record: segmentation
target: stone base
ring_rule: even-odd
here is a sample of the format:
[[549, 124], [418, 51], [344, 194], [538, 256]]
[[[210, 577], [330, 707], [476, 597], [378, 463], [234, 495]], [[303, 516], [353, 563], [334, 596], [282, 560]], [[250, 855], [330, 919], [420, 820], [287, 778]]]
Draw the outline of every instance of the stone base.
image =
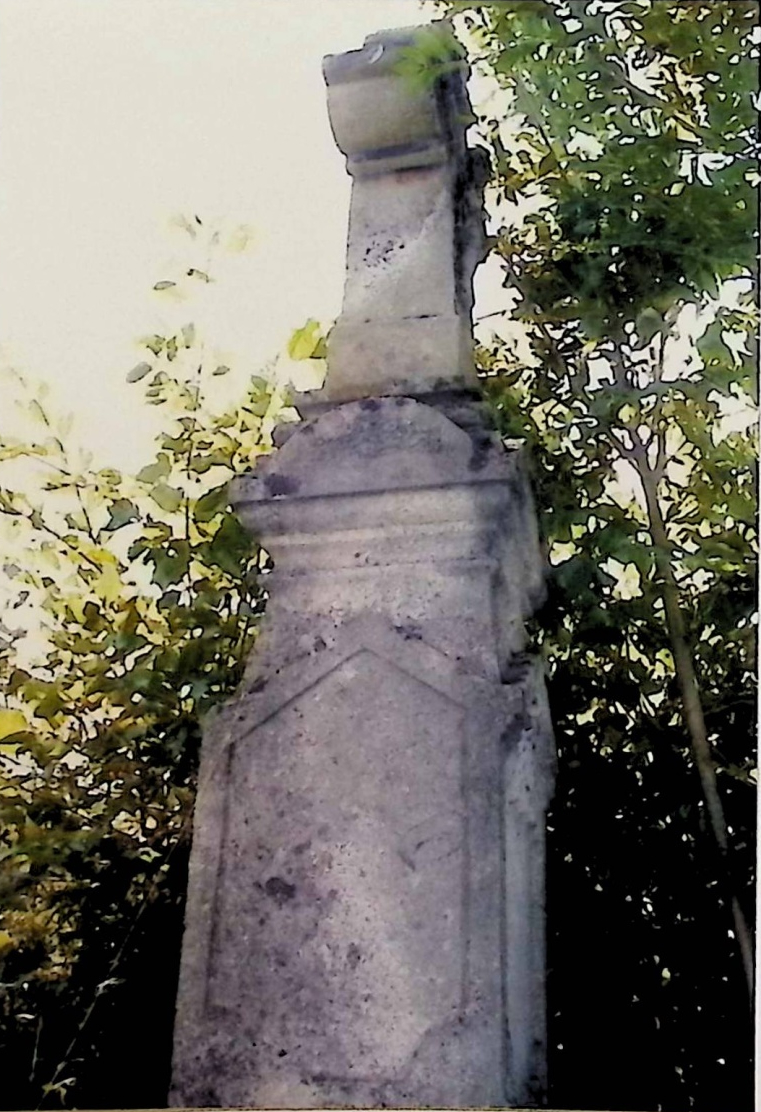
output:
[[[456, 664], [412, 635], [373, 618], [357, 620], [337, 633], [334, 642], [228, 706], [207, 730], [192, 878], [196, 890], [215, 891], [214, 902], [190, 905], [184, 956], [185, 985], [196, 967], [200, 982], [179, 1012], [174, 1100], [177, 1104], [277, 1108], [502, 1106], [509, 1102], [512, 1062], [532, 1070], [523, 1046], [530, 1019], [525, 1011], [512, 1046], [504, 1009], [503, 935], [509, 924], [505, 899], [525, 901], [534, 836], [515, 826], [506, 844], [505, 773], [511, 750], [527, 746], [535, 762], [548, 737], [532, 734], [531, 703], [537, 699], [536, 676], [531, 670], [509, 687], [458, 674]], [[515, 938], [515, 977], [532, 981], [538, 971], [525, 930]], [[512, 894], [505, 891], [506, 854], [511, 859]]]
[[552, 784], [553, 745], [540, 669], [523, 657], [522, 626], [542, 579], [528, 491], [517, 454], [469, 433], [430, 407], [408, 398], [388, 398], [342, 405], [297, 428], [280, 452], [236, 485], [234, 496], [244, 523], [256, 530], [275, 560], [267, 617], [239, 694], [205, 724], [177, 1014], [172, 1104], [176, 1106], [321, 1107], [501, 1107], [540, 1101], [544, 1083], [544, 813]]

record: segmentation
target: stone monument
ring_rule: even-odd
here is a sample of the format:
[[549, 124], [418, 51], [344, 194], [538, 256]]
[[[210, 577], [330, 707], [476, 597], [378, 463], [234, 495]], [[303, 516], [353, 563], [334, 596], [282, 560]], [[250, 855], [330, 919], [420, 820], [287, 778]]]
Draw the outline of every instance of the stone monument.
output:
[[[544, 817], [553, 779], [554, 751], [541, 669], [524, 654], [524, 625], [542, 592], [542, 564], [522, 454], [499, 443], [479, 413], [471, 338], [472, 274], [485, 249], [481, 193], [485, 176], [484, 153], [467, 147], [466, 67], [447, 23], [372, 35], [362, 49], [324, 60], [331, 125], [353, 180], [344, 308], [329, 338], [326, 385], [301, 399], [302, 420], [274, 455], [236, 483], [232, 498], [243, 521], [275, 559], [265, 624], [238, 695], [205, 723], [176, 1023], [172, 1105], [278, 1107], [478, 1107], [540, 1104], [544, 1088]], [[438, 44], [432, 81], [411, 85], [399, 67], [420, 33]]]

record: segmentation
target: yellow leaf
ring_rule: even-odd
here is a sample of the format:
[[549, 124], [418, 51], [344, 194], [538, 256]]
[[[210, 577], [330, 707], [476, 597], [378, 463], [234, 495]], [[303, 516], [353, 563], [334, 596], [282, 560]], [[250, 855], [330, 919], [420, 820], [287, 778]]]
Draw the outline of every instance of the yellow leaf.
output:
[[11, 935], [6, 930], [0, 930], [0, 955], [1, 955], [9, 950], [14, 948], [15, 943]]
[[325, 340], [317, 320], [310, 318], [303, 327], [294, 331], [288, 343], [287, 348], [289, 357], [294, 360], [302, 360], [312, 358], [323, 358], [325, 354]]
[[27, 721], [23, 713], [18, 710], [0, 709], [0, 740], [6, 737], [27, 729]]
[[86, 599], [79, 595], [73, 595], [66, 598], [66, 605], [77, 621], [81, 623], [85, 622], [85, 615], [84, 608]]
[[122, 594], [124, 589], [121, 578], [117, 569], [112, 566], [107, 566], [101, 574], [95, 581], [93, 585], [96, 592], [107, 602], [115, 602]]
[[673, 125], [675, 136], [677, 140], [699, 144], [701, 141], [700, 136], [698, 135], [690, 128], [685, 127], [677, 121]]

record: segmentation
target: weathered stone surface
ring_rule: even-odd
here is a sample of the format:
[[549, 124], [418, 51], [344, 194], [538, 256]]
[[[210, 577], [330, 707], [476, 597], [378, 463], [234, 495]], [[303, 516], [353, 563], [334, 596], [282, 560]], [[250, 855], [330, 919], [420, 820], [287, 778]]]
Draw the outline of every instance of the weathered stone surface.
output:
[[470, 320], [473, 269], [483, 250], [478, 159], [464, 145], [467, 100], [454, 46], [444, 80], [415, 93], [402, 86], [394, 63], [414, 36], [408, 31], [372, 36], [363, 50], [325, 61], [332, 125], [354, 179], [344, 313], [330, 337], [327, 384], [299, 406], [307, 419], [282, 438], [279, 451], [235, 483], [231, 494], [242, 520], [274, 558], [266, 618], [238, 695], [205, 723], [176, 1022], [172, 1104], [178, 1106], [318, 1107], [488, 1107], [540, 1103], [544, 1088], [544, 815], [552, 785], [554, 749], [540, 668], [525, 655], [524, 624], [542, 594], [542, 565], [530, 492], [520, 451], [506, 450], [486, 428], [473, 401]]
[[523, 624], [543, 590], [543, 578], [532, 502], [519, 451], [508, 453], [483, 435], [473, 437], [435, 409], [411, 399], [395, 398], [348, 403], [299, 428], [277, 455], [238, 482], [233, 494], [244, 524], [264, 537], [276, 564], [262, 643], [276, 656], [280, 637], [289, 638], [294, 622], [321, 637], [321, 620], [341, 621], [366, 609], [385, 615], [393, 622], [425, 621], [430, 643], [467, 663], [471, 656], [482, 673], [498, 680], [507, 660], [523, 648]]
[[276, 563], [265, 626], [239, 696], [206, 727], [194, 843], [176, 1039], [174, 1103], [267, 1107], [376, 1106], [494, 1106], [530, 1100], [543, 1084], [543, 816], [551, 784], [552, 744], [539, 673], [521, 657], [523, 619], [535, 602], [542, 582], [530, 498], [518, 457], [483, 436], [476, 440], [440, 413], [412, 399], [388, 398], [343, 405], [300, 427], [279, 453], [237, 485], [235, 496], [243, 521], [256, 528]]
[[[198, 1041], [201, 1086], [185, 1092], [191, 1103], [253, 1104], [263, 1107], [405, 1104], [502, 1104], [505, 1046], [501, 1021], [501, 984], [492, 958], [499, 947], [502, 859], [499, 798], [503, 728], [524, 714], [521, 692], [458, 676], [448, 660], [413, 637], [360, 619], [331, 648], [284, 673], [273, 696], [250, 696], [216, 723], [217, 741], [229, 749], [228, 807], [204, 1015], [208, 1048]], [[222, 1031], [229, 1047], [215, 1065]], [[238, 715], [245, 716], [245, 734], [239, 735]], [[230, 1078], [230, 1051], [237, 1060]]]
[[[384, 32], [369, 37], [362, 50], [327, 58], [324, 64], [330, 118], [336, 141], [347, 157], [347, 168], [353, 179], [347, 258], [347, 277], [342, 315], [327, 341], [329, 371], [323, 395], [334, 402], [394, 393], [417, 396], [449, 387], [466, 388], [476, 386], [471, 336], [472, 276], [486, 249], [481, 196], [487, 170], [484, 152], [466, 147], [464, 130], [473, 119], [463, 82], [467, 73], [460, 48], [444, 20], [430, 27]], [[434, 37], [442, 60], [441, 76], [422, 87], [414, 86], [395, 70], [407, 51], [420, 41]]]

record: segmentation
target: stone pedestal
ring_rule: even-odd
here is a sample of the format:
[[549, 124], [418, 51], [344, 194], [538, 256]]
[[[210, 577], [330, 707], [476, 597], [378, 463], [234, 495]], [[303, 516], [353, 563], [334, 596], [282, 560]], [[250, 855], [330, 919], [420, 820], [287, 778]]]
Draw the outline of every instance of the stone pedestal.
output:
[[552, 743], [538, 668], [521, 656], [523, 623], [541, 587], [540, 560], [521, 455], [469, 434], [435, 409], [411, 399], [396, 397], [347, 403], [298, 428], [280, 451], [237, 485], [235, 504], [276, 561], [265, 626], [240, 694], [208, 723], [204, 742], [177, 1026], [176, 1095], [181, 1103], [269, 1107], [490, 1106], [529, 1102], [543, 1083], [543, 818], [551, 782]]
[[[348, 359], [350, 332], [331, 336], [327, 387], [302, 407], [306, 417], [277, 452], [236, 483], [232, 495], [243, 522], [273, 556], [269, 603], [259, 642], [238, 695], [205, 723], [175, 1036], [173, 1105], [285, 1108], [340, 1107], [491, 1107], [540, 1103], [544, 1088], [544, 816], [552, 784], [554, 752], [541, 671], [524, 653], [524, 623], [542, 592], [542, 570], [533, 509], [520, 451], [507, 451], [487, 430], [464, 384], [473, 371], [466, 345], [434, 338], [436, 328], [464, 336], [470, 310], [455, 291], [483, 247], [477, 235], [469, 256], [463, 226], [452, 215], [451, 182], [468, 158], [423, 95], [404, 123], [413, 135], [419, 116], [427, 145], [415, 149], [432, 158], [431, 119], [442, 124], [448, 160], [423, 171], [409, 165], [398, 172], [411, 201], [437, 215], [410, 215], [398, 248], [414, 271], [415, 247], [428, 220], [427, 261], [410, 279], [410, 299], [437, 258], [439, 290], [419, 289], [420, 317], [400, 318], [395, 282], [366, 275], [362, 242], [376, 242], [369, 193], [353, 205], [345, 326], [368, 347], [368, 361]], [[325, 66], [332, 98], [359, 63], [332, 60]], [[409, 359], [376, 339], [386, 335], [383, 312], [391, 330], [409, 326]], [[348, 134], [349, 105], [330, 104], [337, 136]], [[407, 104], [393, 80], [378, 103]]]

